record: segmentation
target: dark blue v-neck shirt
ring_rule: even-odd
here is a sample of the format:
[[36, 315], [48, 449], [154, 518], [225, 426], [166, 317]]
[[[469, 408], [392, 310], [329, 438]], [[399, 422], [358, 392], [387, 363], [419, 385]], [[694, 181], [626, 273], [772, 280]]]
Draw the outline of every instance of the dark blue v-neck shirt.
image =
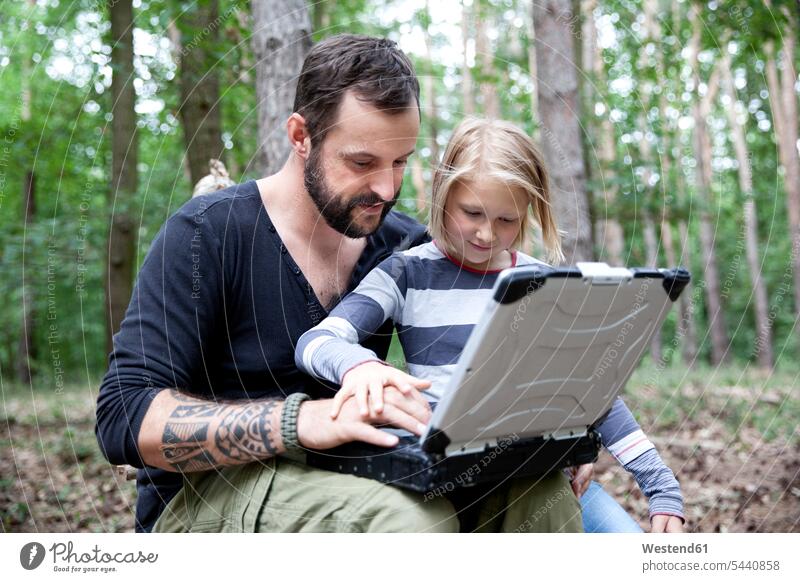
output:
[[[166, 504], [182, 486], [182, 475], [144, 466], [136, 447], [140, 425], [152, 399], [163, 388], [175, 388], [207, 398], [244, 399], [285, 396], [301, 390], [318, 397], [330, 397], [332, 390], [298, 371], [294, 363], [295, 345], [300, 336], [328, 314], [279, 237], [262, 202], [256, 183], [252, 181], [190, 200], [165, 223], [143, 262], [126, 315], [118, 334], [98, 396], [96, 433], [101, 449], [111, 463], [138, 466], [136, 531], [149, 531]], [[423, 226], [405, 215], [392, 211], [378, 230], [368, 238], [367, 245], [354, 270], [348, 291], [382, 260], [397, 250], [403, 250], [428, 240]], [[391, 321], [366, 344], [384, 358], [391, 336]]]

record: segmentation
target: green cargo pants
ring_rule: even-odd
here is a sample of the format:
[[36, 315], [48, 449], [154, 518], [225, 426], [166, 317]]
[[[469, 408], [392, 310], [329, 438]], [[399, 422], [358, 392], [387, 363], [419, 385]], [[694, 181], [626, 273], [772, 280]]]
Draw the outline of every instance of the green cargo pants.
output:
[[542, 479], [519, 479], [469, 498], [460, 497], [457, 503], [459, 513], [447, 497], [416, 494], [369, 479], [320, 470], [281, 458], [185, 476], [183, 488], [167, 506], [155, 526], [155, 532], [454, 532], [460, 529], [467, 531], [544, 532], [551, 531], [582, 532], [580, 507], [565, 477], [560, 471]]

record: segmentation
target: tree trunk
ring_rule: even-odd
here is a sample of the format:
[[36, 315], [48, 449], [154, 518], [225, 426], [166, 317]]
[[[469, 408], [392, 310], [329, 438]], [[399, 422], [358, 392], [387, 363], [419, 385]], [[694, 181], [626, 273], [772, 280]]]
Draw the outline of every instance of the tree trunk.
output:
[[[19, 383], [25, 385], [32, 385], [32, 370], [36, 356], [36, 345], [34, 340], [35, 320], [33, 291], [35, 287], [31, 280], [30, 273], [31, 269], [26, 265], [24, 247], [23, 250], [22, 273], [22, 317], [20, 338], [15, 365], [16, 378]], [[27, 231], [34, 224], [36, 200], [35, 184], [36, 180], [34, 169], [30, 168], [25, 175], [22, 196], [24, 203], [22, 219], [26, 227], [26, 237], [22, 240], [27, 242]], [[20, 119], [24, 127], [31, 119], [31, 103], [32, 97], [30, 83], [30, 72], [31, 64], [30, 55], [25, 55], [22, 62], [21, 97]], [[35, 9], [35, 0], [28, 0], [30, 10]]]
[[180, 114], [192, 187], [209, 173], [209, 159], [222, 159], [224, 149], [222, 143], [220, 90], [218, 72], [221, 63], [215, 62], [213, 50], [219, 42], [219, 25], [218, 0], [202, 0], [194, 5], [193, 9], [181, 14], [183, 32], [180, 45], [178, 62], [181, 97]]
[[299, 0], [260, 0], [251, 3], [254, 23], [253, 48], [256, 60], [256, 83], [258, 107], [259, 168], [262, 175], [272, 175], [284, 165], [289, 153], [285, 124], [292, 112], [297, 78], [301, 70], [304, 59], [311, 46], [311, 26], [306, 2]]
[[416, 210], [420, 216], [424, 213], [427, 206], [426, 189], [426, 184], [424, 178], [424, 172], [421, 160], [417, 159], [411, 166], [412, 182], [414, 186], [415, 192]]
[[[794, 280], [795, 312], [796, 318], [800, 318], [800, 155], [797, 148], [798, 140], [798, 118], [797, 95], [795, 88], [797, 77], [797, 71], [795, 67], [795, 51], [797, 39], [797, 21], [787, 13], [787, 24], [783, 30], [783, 68], [781, 80], [781, 88], [782, 102], [785, 129], [782, 133], [783, 149], [786, 153], [784, 182], [787, 193], [787, 204], [791, 204], [792, 232], [792, 251]], [[800, 327], [795, 329], [800, 334]]]
[[[672, 191], [678, 206], [682, 206], [685, 199], [685, 185], [679, 161], [675, 163], [677, 170], [673, 180], [672, 168], [674, 160], [673, 155], [677, 123], [671, 120], [667, 114], [667, 89], [662, 87], [659, 98], [659, 108], [664, 138], [661, 187], [661, 195], [664, 202], [661, 211], [661, 238], [667, 263], [671, 267], [691, 265], [688, 243], [688, 228], [685, 218], [678, 216], [676, 221], [680, 242], [680, 253], [676, 253], [673, 235], [673, 216], [669, 213], [672, 205], [665, 202]], [[695, 302], [694, 297], [695, 287], [690, 287], [693, 293], [685, 292], [679, 297], [679, 319], [677, 323], [674, 346], [680, 343], [682, 360], [687, 368], [693, 367], [697, 357], [697, 332], [694, 314]], [[671, 21], [672, 30], [677, 34], [681, 27], [685, 17], [680, 4], [676, 3], [672, 6]], [[657, 62], [658, 71], [657, 78], [666, 79], [667, 64], [672, 55], [662, 49], [662, 56]], [[655, 19], [656, 31], [654, 37], [661, 38], [660, 21]]]
[[570, 26], [573, 21], [570, 0], [543, 0], [534, 2], [534, 23], [536, 42], [538, 100], [542, 124], [542, 136], [544, 156], [552, 177], [552, 190], [560, 229], [564, 231], [563, 248], [567, 264], [573, 264], [579, 261], [590, 261], [593, 257], [592, 232], [579, 121], [577, 114], [579, 107], [577, 72], [574, 63], [574, 48]]
[[[245, 10], [235, 10], [234, 15], [238, 26], [228, 27], [225, 31], [225, 35], [229, 37], [229, 46], [238, 46], [242, 45], [242, 50], [239, 51], [238, 74], [228, 76], [229, 83], [237, 83], [245, 85], [252, 85], [252, 77], [251, 72], [254, 68], [250, 52], [244, 49], [245, 38], [245, 34], [249, 36], [249, 32], [253, 27], [253, 23], [252, 12]], [[321, 1], [317, 6], [324, 5]], [[242, 31], [246, 31], [243, 35]]]
[[597, 34], [593, 13], [596, 7], [597, 0], [573, 0], [573, 10], [583, 17], [576, 17], [579, 27], [575, 33], [575, 53], [579, 56], [578, 69], [582, 72], [579, 78], [579, 95], [581, 106], [579, 116], [582, 121], [581, 137], [584, 156], [584, 170], [587, 183], [587, 193], [592, 231], [592, 246], [595, 258], [599, 259], [600, 236], [604, 230], [597, 215], [599, 194], [597, 188], [590, 186], [602, 178], [603, 168], [599, 168], [591, 162], [597, 159], [597, 147], [594, 141], [599, 134], [598, 127], [600, 123], [595, 116], [595, 102], [597, 98], [597, 83], [595, 55], [597, 51]]
[[643, 236], [645, 244], [646, 256], [646, 264], [650, 267], [657, 267], [658, 261], [658, 246], [659, 242], [656, 232], [655, 224], [649, 210], [643, 210]]
[[791, 258], [794, 284], [795, 316], [800, 318], [800, 158], [797, 151], [798, 129], [797, 98], [794, 88], [796, 73], [794, 66], [794, 54], [796, 39], [795, 28], [788, 24], [783, 31], [783, 71], [779, 77], [772, 41], [765, 44], [767, 59], [766, 71], [770, 97], [770, 106], [772, 110], [780, 162], [784, 169], [784, 185], [790, 234], [792, 242]]
[[[695, 311], [697, 304], [693, 297], [686, 293], [683, 293], [679, 301], [679, 314], [680, 320], [678, 326], [678, 334], [682, 341], [682, 358], [687, 367], [693, 366], [697, 360], [698, 352], [698, 335], [695, 317]], [[680, 221], [678, 227], [682, 240], [688, 241], [688, 229], [687, 225], [684, 221]]]
[[533, 137], [536, 142], [540, 142], [540, 121], [537, 94], [538, 96], [538, 76], [536, 66], [535, 41], [535, 32], [533, 24], [533, 3], [537, 0], [532, 0], [528, 15], [526, 27], [528, 36], [527, 56], [528, 62], [528, 73], [533, 86], [530, 97], [531, 105], [531, 115], [534, 125]]
[[745, 199], [743, 211], [743, 225], [749, 274], [753, 291], [757, 336], [754, 350], [760, 367], [767, 369], [773, 366], [773, 351], [766, 286], [762, 274], [762, 266], [759, 257], [758, 245], [757, 212], [753, 189], [752, 173], [744, 128], [737, 118], [735, 107], [737, 100], [730, 67], [730, 58], [726, 51], [721, 63], [723, 86], [723, 92], [730, 98], [731, 104], [723, 107], [726, 112], [731, 130], [731, 135], [739, 168], [738, 172], [740, 189]]
[[136, 124], [133, 57], [133, 36], [134, 22], [132, 0], [108, 0], [111, 22], [112, 105], [112, 182], [110, 207], [111, 213], [108, 240], [108, 254], [106, 266], [106, 312], [108, 317], [106, 343], [109, 352], [113, 349], [112, 336], [119, 328], [131, 296], [133, 281], [134, 253], [134, 222], [128, 213], [136, 197], [138, 185], [137, 167], [138, 157], [138, 140]]
[[462, 97], [464, 113], [467, 116], [475, 114], [475, 105], [473, 89], [473, 81], [471, 68], [469, 64], [468, 52], [469, 40], [471, 37], [471, 22], [472, 18], [471, 7], [475, 4], [467, 5], [465, 2], [462, 7], [462, 12], [461, 27], [463, 47], [462, 80]]
[[711, 145], [699, 104], [695, 106], [695, 149], [698, 162], [698, 178], [697, 189], [703, 206], [700, 211], [700, 245], [703, 255], [707, 312], [711, 343], [711, 363], [716, 366], [726, 360], [729, 342], [725, 322], [719, 278], [719, 271], [716, 259], [715, 230], [707, 206], [711, 205]]
[[[174, 62], [179, 65], [181, 60], [182, 42], [181, 33], [173, 18], [167, 25], [167, 35], [170, 40], [172, 47], [172, 54]], [[192, 189], [197, 183], [193, 182], [189, 159], [188, 155], [184, 155], [182, 166], [184, 177]], [[187, 135], [185, 127], [183, 127], [184, 137]]]
[[[729, 343], [725, 322], [718, 267], [716, 258], [715, 231], [708, 209], [712, 203], [712, 149], [707, 123], [717, 82], [713, 74], [708, 83], [708, 89], [705, 96], [697, 95], [693, 105], [694, 125], [694, 145], [697, 162], [696, 179], [696, 188], [700, 202], [700, 245], [704, 261], [705, 288], [707, 307], [707, 318], [711, 342], [711, 363], [717, 366], [727, 359]], [[692, 63], [695, 91], [700, 85], [698, 53], [700, 48], [700, 27], [698, 15], [693, 9], [692, 16], [693, 29], [692, 46]]]
[[[662, 90], [659, 99], [659, 116], [662, 121], [663, 147], [664, 154], [661, 158], [661, 175], [659, 192], [661, 196], [660, 230], [662, 243], [668, 267], [678, 267], [678, 260], [675, 252], [670, 214], [670, 206], [667, 202], [673, 187], [671, 178], [672, 174], [672, 149], [673, 139], [672, 128], [668, 123], [666, 91]], [[665, 77], [663, 62], [659, 61], [659, 78]]]
[[[661, 167], [660, 193], [662, 202], [660, 217], [660, 226], [661, 240], [668, 267], [674, 267], [678, 266], [678, 260], [675, 252], [672, 231], [672, 224], [669, 210], [671, 205], [666, 202], [672, 190], [671, 176], [672, 170], [672, 139], [668, 129], [663, 126], [664, 136], [664, 154], [662, 158]], [[659, 102], [660, 116], [662, 120], [666, 118], [666, 101], [663, 96], [664, 90]]]
[[[426, 24], [424, 32], [425, 49], [428, 71], [424, 79], [424, 83], [426, 110], [426, 120], [429, 130], [429, 134], [428, 143], [431, 151], [430, 164], [434, 168], [440, 162], [440, 156], [438, 142], [438, 108], [436, 102], [436, 79], [434, 71], [431, 46], [432, 44], [430, 33]], [[428, 2], [426, 1], [425, 11], [429, 14]], [[425, 23], [429, 22], [428, 18]]]
[[327, 29], [331, 26], [331, 17], [329, 9], [330, 5], [327, 1], [319, 1], [311, 3], [313, 31], [315, 33], [327, 33]]
[[[432, 40], [428, 26], [430, 22], [430, 15], [429, 2], [426, 0], [424, 10], [425, 14], [423, 32], [426, 62], [425, 74], [421, 80], [423, 88], [422, 96], [424, 104], [423, 112], [424, 124], [428, 129], [428, 134], [425, 143], [430, 149], [429, 163], [430, 167], [436, 167], [440, 160], [438, 141], [438, 110], [436, 102], [436, 78], [434, 72], [432, 53]], [[427, 187], [424, 176], [425, 162], [421, 155], [417, 155], [415, 163], [411, 165], [412, 180], [416, 193], [416, 209], [421, 217], [427, 208]]]
[[[697, 331], [695, 317], [695, 310], [697, 302], [694, 298], [694, 294], [682, 293], [679, 302], [679, 311], [678, 336], [682, 341], [682, 358], [687, 367], [693, 366], [696, 361], [698, 350]], [[677, 263], [684, 265], [691, 265], [688, 224], [685, 219], [678, 219], [678, 230], [680, 238], [680, 256]], [[678, 200], [685, 200], [685, 191], [684, 182], [679, 172], [676, 186]]]
[[[676, 267], [684, 263], [678, 260], [675, 250], [671, 221], [669, 213], [669, 205], [665, 203], [662, 207], [660, 222], [660, 229], [661, 240], [668, 267]], [[666, 145], [662, 165], [662, 177], [661, 186], [662, 200], [666, 200], [667, 182], [670, 172], [671, 161], [669, 144]], [[678, 342], [685, 341], [685, 331], [681, 334], [681, 322], [679, 322], [673, 346], [676, 347]], [[689, 293], [685, 292], [681, 296], [680, 300], [682, 304], [686, 302]], [[681, 311], [679, 317], [683, 316], [683, 311]], [[691, 361], [687, 361], [687, 365], [691, 365]]]
[[[616, 216], [616, 201], [618, 190], [615, 181], [614, 165], [616, 158], [616, 147], [614, 127], [607, 114], [595, 129], [599, 140], [598, 149], [600, 191], [595, 194], [595, 233], [601, 259], [613, 266], [624, 266], [624, 232], [620, 223]], [[586, 62], [591, 64], [591, 69], [596, 86], [605, 86], [606, 81], [601, 51], [597, 41], [596, 23], [591, 19], [586, 27], [585, 47]], [[596, 5], [596, 0], [587, 0], [585, 7], [587, 18], [591, 18]]]
[[475, 38], [476, 54], [476, 59], [480, 69], [480, 91], [484, 117], [495, 119], [500, 119], [500, 109], [496, 86], [496, 79], [497, 75], [494, 66], [494, 58], [492, 50], [487, 34], [487, 22], [489, 15], [478, 1], [476, 7], [476, 34]]
[[[582, 52], [581, 61], [581, 67], [584, 72], [588, 74], [597, 74], [599, 65], [602, 74], [602, 58], [598, 64], [597, 60], [597, 56], [599, 48], [597, 38], [597, 25], [594, 18], [594, 12], [597, 7], [597, 0], [575, 0], [580, 7], [580, 12], [583, 16], [581, 24], [581, 48]], [[584, 93], [584, 109], [591, 118], [593, 114], [595, 95], [591, 90]], [[597, 86], [597, 77], [591, 81]]]
[[[640, 162], [645, 166], [642, 175], [642, 188], [644, 203], [641, 212], [642, 228], [646, 254], [646, 266], [658, 268], [659, 242], [651, 210], [653, 191], [650, 182], [652, 176], [651, 165], [652, 161], [650, 145], [646, 138], [647, 128], [647, 122], [643, 118], [642, 123], [643, 136], [640, 142]], [[651, 356], [654, 362], [658, 363], [662, 362], [662, 338], [660, 327], [653, 335], [650, 344]], [[649, 96], [643, 96], [643, 109], [649, 109]]]
[[[16, 363], [16, 377], [19, 384], [32, 385], [32, 369], [36, 354], [34, 338], [35, 322], [33, 292], [35, 287], [32, 282], [30, 274], [31, 268], [29, 259], [26, 264], [24, 252], [22, 266], [22, 322], [19, 346]], [[28, 170], [25, 175], [23, 197], [25, 204], [23, 210], [23, 220], [27, 228], [33, 225], [35, 217], [35, 175], [33, 170]], [[21, 119], [29, 122], [30, 118], [29, 111], [26, 120], [24, 110]]]
[[[656, 232], [656, 227], [649, 209], [644, 208], [642, 215], [644, 225], [643, 230], [645, 245], [647, 266], [658, 268], [658, 257], [659, 241]], [[653, 335], [650, 344], [650, 351], [653, 361], [657, 363], [661, 363], [663, 359], [662, 348], [662, 338], [661, 327]]]
[[[647, 137], [649, 130], [647, 114], [651, 106], [651, 94], [643, 83], [639, 88], [640, 110], [639, 121], [642, 138], [639, 142], [640, 162], [644, 166], [641, 179], [643, 199], [642, 211], [643, 235], [645, 245], [647, 266], [657, 268], [659, 252], [659, 238], [656, 232], [656, 227], [653, 217], [653, 209], [656, 205], [654, 198], [655, 190], [650, 183], [653, 177], [653, 168], [656, 162], [653, 158], [651, 144]], [[643, 48], [649, 41], [657, 42], [660, 35], [655, 19], [656, 7], [652, 0], [645, 0], [644, 5], [644, 33], [639, 51], [639, 70], [645, 72], [653, 65], [651, 59]], [[653, 335], [650, 346], [652, 360], [657, 363], [662, 363], [662, 337], [660, 327]]]
[[599, 159], [601, 166], [601, 186], [602, 190], [596, 198], [597, 203], [596, 222], [599, 232], [597, 237], [601, 250], [602, 259], [613, 266], [623, 266], [625, 246], [623, 229], [616, 215], [618, 211], [616, 203], [618, 188], [615, 182], [615, 174], [614, 169], [615, 155], [614, 128], [608, 119], [604, 119], [600, 125], [600, 144]]

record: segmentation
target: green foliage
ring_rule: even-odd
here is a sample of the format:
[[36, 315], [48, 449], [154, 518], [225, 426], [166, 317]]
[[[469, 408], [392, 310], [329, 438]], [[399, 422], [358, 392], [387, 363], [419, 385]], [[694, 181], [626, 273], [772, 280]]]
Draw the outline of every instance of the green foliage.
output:
[[[309, 3], [312, 20], [314, 24], [313, 40], [318, 41], [333, 35], [342, 33], [365, 34], [379, 36], [389, 36], [396, 28], [382, 23], [374, 17], [375, 3], [364, 0], [347, 0], [332, 2], [321, 0], [314, 0]], [[398, 0], [388, 0], [381, 3], [384, 9], [398, 4]]]
[[[106, 3], [82, 0], [74, 2], [5, 2], [0, 20], [0, 125], [0, 288], [5, 300], [0, 310], [0, 376], [11, 376], [19, 349], [23, 269], [35, 309], [36, 385], [55, 388], [71, 379], [94, 378], [105, 369], [103, 284], [108, 225], [112, 211], [127, 211], [138, 218], [137, 254], [140, 261], [165, 219], [189, 198], [180, 115], [180, 72], [170, 40], [172, 23], [183, 40], [209, 48], [208, 69], [219, 73], [226, 163], [234, 180], [256, 178], [257, 114], [250, 6], [242, 0], [220, 0], [212, 27], [199, 26], [194, 17], [204, 1], [144, 0], [136, 5], [136, 80], [139, 139], [139, 193], [131, 209], [110, 199], [110, 65], [109, 26]], [[752, 292], [742, 244], [742, 204], [730, 136], [721, 101], [716, 98], [708, 121], [714, 144], [714, 178], [710, 201], [702, 202], [695, 187], [697, 166], [690, 121], [697, 93], [691, 79], [687, 49], [691, 39], [690, 10], [699, 10], [702, 25], [700, 78], [707, 81], [724, 51], [730, 53], [739, 102], [743, 104], [754, 182], [763, 271], [770, 299], [772, 329], [782, 367], [797, 351], [786, 205], [765, 78], [765, 43], [780, 45], [782, 27], [797, 16], [796, 1], [773, 0], [771, 10], [757, 0], [738, 2], [655, 1], [659, 36], [650, 39], [644, 27], [644, 0], [602, 0], [592, 14], [583, 14], [572, 24], [600, 23], [603, 69], [598, 78], [584, 62], [582, 114], [590, 189], [597, 199], [603, 189], [616, 188], [618, 197], [610, 207], [595, 206], [595, 216], [615, 215], [624, 226], [627, 263], [644, 263], [643, 212], [658, 220], [667, 213], [678, 248], [681, 244], [677, 222], [688, 225], [685, 259], [700, 284], [705, 274], [697, 235], [699, 210], [710, 212], [715, 226], [717, 259], [720, 265], [734, 359], [750, 362], [755, 339]], [[484, 82], [496, 87], [502, 116], [536, 134], [535, 80], [531, 74], [530, 2], [526, 0], [476, 0], [449, 12], [434, 2], [408, 4], [402, 0], [310, 2], [315, 41], [340, 32], [388, 35], [410, 52], [421, 79], [430, 79], [436, 95], [437, 118], [430, 112], [423, 82], [422, 127], [416, 157], [428, 189], [437, 161], [432, 141], [435, 129], [439, 155], [464, 111], [461, 81], [465, 72], [460, 36], [462, 9], [473, 16], [467, 31], [474, 36], [476, 16], [486, 25], [493, 66], [486, 71], [476, 62], [471, 67], [478, 116], [484, 112], [479, 85]], [[22, 189], [28, 171], [36, 177], [36, 213], [32, 224], [23, 224]], [[671, 363], [679, 360], [680, 344], [674, 312], [664, 326], [664, 346]], [[612, 164], [599, 160], [601, 122], [610, 118], [615, 150]], [[409, 174], [404, 181], [399, 208], [415, 215], [417, 192]], [[706, 323], [701, 292], [695, 315], [703, 339]], [[30, 119], [23, 119], [26, 87], [30, 89]], [[639, 149], [643, 140], [649, 141], [650, 158], [646, 160]], [[575, 29], [577, 49], [586, 41]], [[662, 247], [657, 262], [667, 261]]]

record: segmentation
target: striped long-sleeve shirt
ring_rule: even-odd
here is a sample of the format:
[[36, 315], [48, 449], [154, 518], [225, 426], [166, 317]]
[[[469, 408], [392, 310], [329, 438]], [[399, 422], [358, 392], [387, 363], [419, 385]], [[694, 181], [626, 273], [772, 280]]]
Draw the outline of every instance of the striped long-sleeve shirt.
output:
[[[492, 288], [499, 272], [478, 272], [459, 264], [443, 254], [433, 241], [390, 256], [366, 276], [355, 290], [341, 301], [321, 323], [304, 334], [298, 342], [295, 357], [297, 366], [308, 374], [340, 385], [347, 370], [378, 357], [360, 344], [388, 320], [393, 321], [406, 358], [409, 374], [432, 382], [432, 386], [424, 393], [432, 402], [440, 399], [470, 334], [491, 297]], [[650, 514], [674, 515], [683, 518], [680, 487], [673, 473], [664, 463], [622, 400], [617, 397], [609, 414], [597, 428], [603, 444], [626, 469], [633, 474], [650, 503]], [[522, 253], [514, 253], [514, 265], [542, 263]]]

